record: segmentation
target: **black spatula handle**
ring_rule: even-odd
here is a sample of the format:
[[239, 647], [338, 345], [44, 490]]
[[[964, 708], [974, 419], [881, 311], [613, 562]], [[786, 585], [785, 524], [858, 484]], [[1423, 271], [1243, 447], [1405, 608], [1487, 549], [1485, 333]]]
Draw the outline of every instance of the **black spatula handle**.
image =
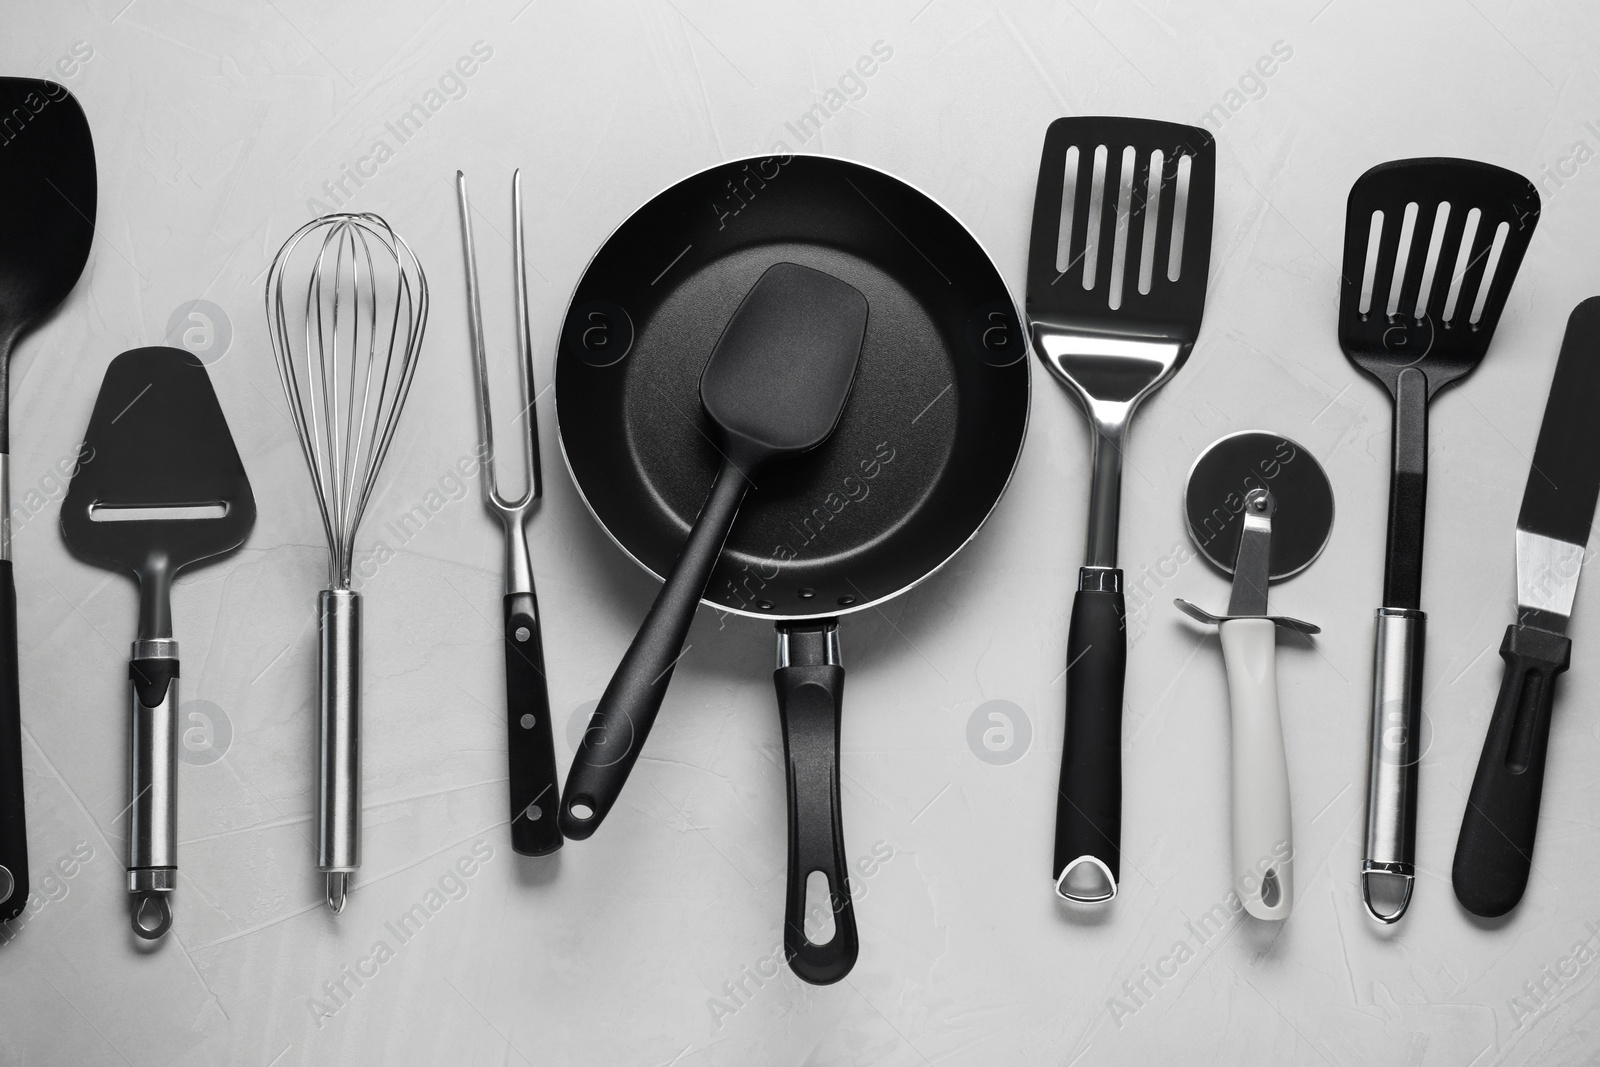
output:
[[[24, 791], [21, 752], [20, 700], [18, 673], [18, 642], [15, 589], [12, 561], [0, 558], [0, 921], [10, 921], [22, 912], [30, 892], [25, 824]], [[0, 515], [0, 521], [9, 521], [9, 517]]]
[[1452, 871], [1453, 888], [1461, 904], [1476, 915], [1494, 917], [1508, 913], [1523, 897], [1530, 871], [1540, 806], [1556, 677], [1568, 668], [1572, 642], [1565, 636], [1534, 627], [1514, 624], [1508, 628], [1499, 653], [1507, 664], [1462, 823]]
[[1066, 725], [1057, 809], [1053, 873], [1057, 893], [1064, 898], [1089, 903], [1110, 899], [1120, 882], [1121, 769], [1122, 712], [1126, 662], [1125, 602], [1121, 589], [1122, 571], [1110, 568], [1084, 568], [1073, 604], [1067, 645], [1066, 696]]
[[634, 764], [659, 710], [699, 602], [749, 484], [746, 475], [731, 461], [725, 461], [681, 552], [647, 616], [600, 699], [568, 775], [560, 808], [560, 829], [566, 837], [581, 840], [591, 837], [612, 807]]
[[[788, 802], [788, 859], [784, 943], [792, 971], [811, 984], [830, 984], [848, 975], [859, 954], [859, 941], [849, 886], [843, 838], [839, 785], [839, 736], [845, 673], [837, 654], [836, 619], [779, 626], [788, 660], [773, 673], [784, 737]], [[831, 939], [817, 945], [806, 935], [808, 880], [815, 871], [826, 877], [834, 930]]]
[[559, 792], [550, 709], [537, 602], [533, 592], [507, 594], [503, 600], [511, 836], [514, 850], [521, 855], [538, 856], [558, 851], [563, 841], [556, 818]]

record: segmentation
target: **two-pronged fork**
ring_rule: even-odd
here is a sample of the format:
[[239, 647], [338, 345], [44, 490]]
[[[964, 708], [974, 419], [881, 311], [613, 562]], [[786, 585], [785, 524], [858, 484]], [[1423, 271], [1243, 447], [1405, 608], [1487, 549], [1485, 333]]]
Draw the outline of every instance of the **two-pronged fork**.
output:
[[486, 507], [501, 520], [505, 533], [506, 552], [503, 630], [505, 648], [511, 833], [514, 851], [526, 855], [544, 855], [560, 849], [563, 840], [556, 818], [559, 790], [539, 617], [525, 524], [541, 499], [542, 489], [534, 400], [531, 339], [529, 331], [520, 170], [513, 177], [514, 272], [516, 295], [516, 329], [525, 427], [520, 433], [521, 451], [529, 473], [526, 491], [515, 501], [506, 500], [497, 487], [490, 398], [476, 261], [465, 176], [456, 173], [469, 306], [469, 327], [479, 394], [480, 474]]

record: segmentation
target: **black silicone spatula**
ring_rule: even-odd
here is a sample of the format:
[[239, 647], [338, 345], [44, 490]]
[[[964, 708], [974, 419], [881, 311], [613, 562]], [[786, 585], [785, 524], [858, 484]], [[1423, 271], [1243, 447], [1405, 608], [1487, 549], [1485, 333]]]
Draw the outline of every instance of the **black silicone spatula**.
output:
[[1507, 628], [1500, 651], [1506, 667], [1462, 823], [1451, 876], [1456, 897], [1467, 910], [1484, 917], [1503, 916], [1520, 902], [1528, 882], [1540, 807], [1556, 677], [1568, 668], [1571, 642], [1566, 635], [1600, 488], [1600, 299], [1583, 300], [1571, 314], [1554, 375], [1515, 531], [1517, 620]]
[[1420, 606], [1427, 478], [1427, 404], [1439, 390], [1469, 374], [1484, 357], [1538, 219], [1540, 204], [1536, 188], [1519, 174], [1491, 165], [1463, 159], [1424, 158], [1386, 162], [1364, 173], [1353, 186], [1348, 199], [1338, 325], [1339, 342], [1347, 358], [1391, 392], [1394, 416], [1383, 604], [1376, 612], [1374, 685], [1372, 692], [1366, 841], [1362, 872], [1363, 900], [1372, 919], [1395, 923], [1408, 908], [1414, 880], [1422, 673], [1426, 617]]
[[222, 411], [203, 365], [190, 352], [151, 346], [123, 353], [109, 365], [85, 435], [85, 452], [93, 456], [74, 476], [61, 510], [62, 534], [73, 551], [97, 564], [132, 572], [140, 587], [139, 624], [129, 669], [132, 690], [128, 878], [134, 932], [147, 939], [161, 936], [171, 924], [170, 893], [176, 882], [176, 754], [179, 662], [171, 615], [171, 584], [181, 569], [235, 549], [245, 541], [256, 517], [252, 492]]
[[11, 560], [9, 488], [9, 359], [19, 340], [57, 307], [75, 285], [86, 263], [93, 235], [97, 190], [93, 145], [84, 111], [66, 88], [52, 81], [0, 77], [0, 213], [0, 922], [19, 915], [29, 895], [21, 758], [15, 586]]
[[1117, 566], [1122, 460], [1129, 423], [1137, 405], [1183, 366], [1200, 332], [1207, 290], [1217, 155], [1211, 135], [1198, 127], [1136, 118], [1074, 117], [1054, 120], [1047, 130], [1038, 178], [1029, 249], [1026, 307], [1035, 353], [1082, 405], [1094, 430], [1088, 540], [1070, 617], [1066, 656], [1066, 721], [1057, 807], [1052, 882], [1061, 899], [1095, 904], [1114, 898], [1120, 879], [1122, 710], [1127, 650], [1122, 572]]
[[761, 467], [772, 459], [813, 449], [829, 437], [838, 421], [853, 381], [867, 322], [868, 303], [858, 290], [829, 274], [791, 263], [778, 263], [767, 269], [731, 317], [703, 373], [699, 393], [723, 461], [710, 493], [658, 597], [600, 700], [567, 778], [560, 811], [560, 830], [571, 839], [590, 837], [615, 802], [658, 712], [697, 606], [742, 501]]

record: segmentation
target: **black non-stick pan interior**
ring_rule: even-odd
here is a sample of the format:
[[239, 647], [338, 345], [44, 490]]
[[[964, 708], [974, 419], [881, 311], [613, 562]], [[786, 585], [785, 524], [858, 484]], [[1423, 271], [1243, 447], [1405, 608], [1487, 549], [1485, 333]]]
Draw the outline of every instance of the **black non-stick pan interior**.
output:
[[934, 571], [972, 536], [1000, 497], [1019, 455], [1028, 416], [1029, 367], [1013, 304], [996, 269], [968, 231], [934, 201], [895, 178], [857, 164], [825, 157], [795, 156], [734, 161], [690, 177], [653, 198], [617, 230], [598, 252], [575, 292], [562, 335], [555, 373], [557, 418], [566, 459], [587, 505], [621, 547], [658, 577], [669, 569], [718, 469], [719, 459], [698, 395], [700, 376], [730, 315], [767, 267], [785, 260], [831, 273], [865, 294], [870, 310], [856, 380], [835, 434], [817, 450], [767, 466], [747, 498], [703, 600], [731, 611], [775, 618], [816, 617], [856, 610], [893, 595]]

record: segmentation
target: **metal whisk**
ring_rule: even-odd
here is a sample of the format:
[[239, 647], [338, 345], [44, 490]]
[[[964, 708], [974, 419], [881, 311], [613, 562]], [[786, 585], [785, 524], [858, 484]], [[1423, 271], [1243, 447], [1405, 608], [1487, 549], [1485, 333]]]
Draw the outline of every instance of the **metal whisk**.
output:
[[357, 532], [394, 434], [414, 373], [427, 319], [428, 291], [425, 273], [409, 246], [378, 215], [341, 213], [314, 219], [289, 238], [274, 258], [266, 282], [266, 311], [279, 374], [317, 496], [328, 545], [330, 587], [320, 593], [318, 869], [326, 874], [328, 907], [340, 913], [360, 862], [361, 800], [360, 721], [361, 596], [351, 588]]

